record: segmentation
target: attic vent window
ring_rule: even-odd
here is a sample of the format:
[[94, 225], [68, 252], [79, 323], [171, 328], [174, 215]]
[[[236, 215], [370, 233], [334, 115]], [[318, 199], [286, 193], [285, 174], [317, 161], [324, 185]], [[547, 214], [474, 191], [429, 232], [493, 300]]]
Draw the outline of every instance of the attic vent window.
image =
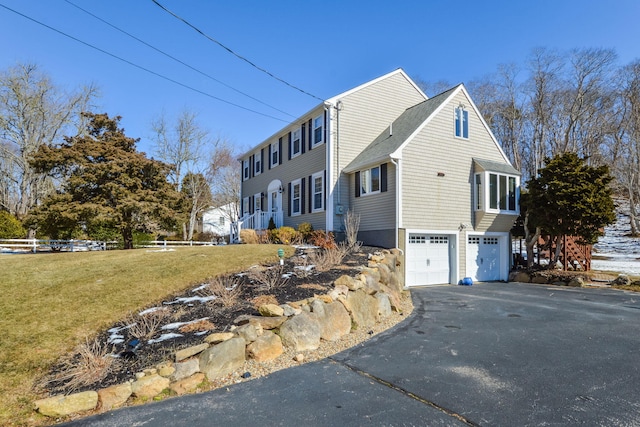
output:
[[455, 108], [454, 116], [455, 126], [455, 136], [459, 138], [468, 139], [469, 135], [468, 111], [464, 105], [460, 104], [459, 106]]

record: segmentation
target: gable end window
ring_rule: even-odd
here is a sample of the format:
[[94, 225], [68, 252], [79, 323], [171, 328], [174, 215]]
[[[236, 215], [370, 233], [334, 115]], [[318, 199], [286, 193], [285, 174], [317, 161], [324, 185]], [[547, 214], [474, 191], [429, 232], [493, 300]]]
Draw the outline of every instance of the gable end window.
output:
[[313, 119], [312, 144], [312, 148], [324, 142], [324, 115], [321, 115]]
[[454, 118], [455, 124], [455, 136], [460, 138], [469, 139], [469, 124], [468, 119], [469, 117], [468, 110], [462, 105], [455, 108]]
[[475, 209], [493, 212], [518, 214], [518, 177], [492, 172], [475, 173], [474, 184], [474, 200]]

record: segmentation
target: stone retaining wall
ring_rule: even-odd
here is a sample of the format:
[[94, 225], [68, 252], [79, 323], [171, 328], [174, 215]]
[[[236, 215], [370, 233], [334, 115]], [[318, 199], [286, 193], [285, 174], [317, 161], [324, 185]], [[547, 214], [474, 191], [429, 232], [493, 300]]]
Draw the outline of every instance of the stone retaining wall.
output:
[[400, 264], [400, 252], [383, 250], [380, 256], [371, 256], [368, 265], [355, 277], [343, 275], [333, 283], [333, 288], [328, 294], [280, 305], [269, 304], [259, 307], [259, 316], [241, 316], [233, 321], [236, 325], [231, 332], [210, 334], [198, 345], [177, 351], [174, 355], [174, 360], [164, 362], [138, 373], [128, 382], [94, 391], [49, 397], [35, 402], [35, 409], [42, 414], [51, 417], [58, 417], [99, 408], [104, 411], [124, 405], [130, 398], [151, 399], [169, 391], [179, 395], [194, 391], [205, 379], [212, 381], [242, 368], [248, 358], [263, 362], [282, 356], [285, 346], [299, 351], [316, 350], [322, 341], [337, 341], [357, 328], [369, 328], [394, 310], [399, 311], [401, 295], [404, 285]]

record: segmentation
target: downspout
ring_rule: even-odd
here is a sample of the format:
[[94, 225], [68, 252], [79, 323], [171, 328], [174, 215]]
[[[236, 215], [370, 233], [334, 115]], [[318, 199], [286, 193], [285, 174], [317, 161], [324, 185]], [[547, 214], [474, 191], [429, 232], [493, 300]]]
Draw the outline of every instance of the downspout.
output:
[[398, 238], [400, 223], [400, 214], [401, 212], [400, 205], [402, 202], [401, 192], [400, 177], [400, 159], [396, 159], [390, 158], [395, 167], [395, 173], [396, 177], [395, 184], [396, 199], [395, 208], [395, 248], [402, 252], [399, 246]]
[[325, 163], [326, 173], [326, 180], [325, 184], [327, 191], [326, 199], [325, 214], [325, 227], [326, 231], [333, 231], [334, 210], [333, 193], [333, 189], [331, 184], [333, 179], [332, 160], [332, 148], [331, 144], [332, 140], [331, 135], [331, 123], [332, 119], [331, 114], [331, 108], [333, 104], [326, 102], [323, 104], [324, 110], [324, 114], [327, 118], [326, 129], [325, 128], [326, 136], [326, 159]]

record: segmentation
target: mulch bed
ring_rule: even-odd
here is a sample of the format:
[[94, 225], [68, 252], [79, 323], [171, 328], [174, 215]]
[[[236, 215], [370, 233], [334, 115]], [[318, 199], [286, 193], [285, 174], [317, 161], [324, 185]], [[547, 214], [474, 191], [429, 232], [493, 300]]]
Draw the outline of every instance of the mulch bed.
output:
[[[68, 355], [58, 362], [39, 384], [39, 388], [51, 395], [98, 389], [125, 382], [134, 378], [136, 373], [165, 361], [173, 360], [174, 353], [178, 350], [202, 343], [209, 333], [229, 331], [238, 317], [242, 315], [258, 315], [257, 306], [266, 302], [283, 303], [297, 301], [327, 293], [336, 279], [344, 274], [355, 276], [360, 266], [367, 265], [368, 256], [381, 248], [363, 246], [358, 252], [348, 254], [339, 265], [327, 271], [319, 272], [314, 269], [306, 272], [301, 268], [309, 264], [307, 253], [316, 249], [297, 249], [294, 256], [285, 260], [283, 271], [288, 278], [269, 289], [263, 284], [259, 283], [250, 272], [254, 269], [278, 268], [278, 264], [267, 266], [257, 266], [232, 276], [232, 283], [241, 287], [237, 304], [227, 307], [214, 300], [205, 301], [192, 298], [197, 297], [206, 298], [212, 295], [203, 284], [193, 286], [179, 294], [170, 296], [163, 303], [147, 309], [162, 309], [162, 322], [153, 333], [143, 339], [136, 338], [127, 327], [140, 316], [136, 313], [98, 334], [96, 342], [106, 344], [110, 353], [117, 356], [108, 375], [96, 382], [82, 386], [68, 387], [68, 380], [58, 379], [68, 368], [82, 363], [80, 353]], [[153, 343], [148, 342], [159, 337], [164, 333], [176, 333], [182, 336]], [[160, 327], [169, 324], [192, 322], [199, 319], [204, 320], [161, 331]]]

